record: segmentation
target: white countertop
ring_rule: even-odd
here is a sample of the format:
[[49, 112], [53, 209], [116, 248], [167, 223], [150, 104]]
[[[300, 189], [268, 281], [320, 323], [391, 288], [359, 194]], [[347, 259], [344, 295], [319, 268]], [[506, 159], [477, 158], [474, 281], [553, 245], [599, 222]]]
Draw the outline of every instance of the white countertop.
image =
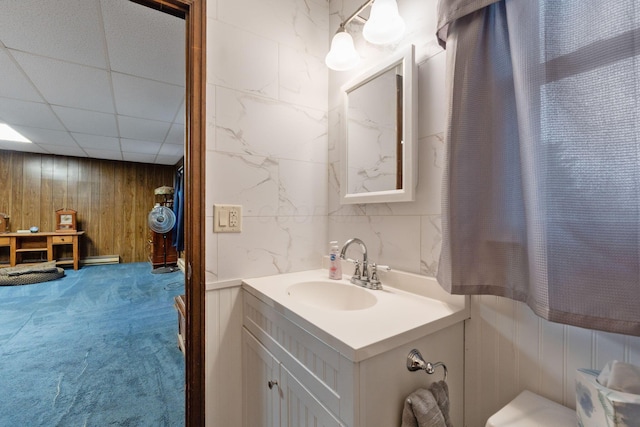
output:
[[[377, 299], [377, 303], [369, 308], [358, 310], [334, 310], [315, 306], [292, 298], [288, 292], [289, 286], [297, 283], [311, 281], [328, 281], [328, 270], [320, 269], [244, 280], [241, 287], [338, 351], [352, 361], [358, 362], [438, 331], [469, 318], [469, 306], [468, 297], [447, 294], [433, 278], [402, 272], [389, 272], [379, 273], [384, 289], [380, 290], [362, 289], [373, 294]], [[348, 282], [348, 276], [344, 275], [342, 280], [332, 282], [347, 286], [357, 286]]]

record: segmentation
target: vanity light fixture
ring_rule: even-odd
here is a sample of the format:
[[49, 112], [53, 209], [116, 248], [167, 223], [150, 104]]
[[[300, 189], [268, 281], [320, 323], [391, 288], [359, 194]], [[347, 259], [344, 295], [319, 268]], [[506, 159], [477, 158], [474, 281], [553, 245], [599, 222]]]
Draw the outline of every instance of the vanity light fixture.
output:
[[[330, 50], [325, 59], [326, 65], [331, 69], [338, 71], [344, 71], [354, 68], [360, 60], [360, 56], [355, 49], [352, 37], [346, 32], [346, 27], [352, 20], [357, 19], [365, 23], [363, 30], [363, 37], [369, 42], [375, 44], [391, 44], [399, 41], [403, 36], [405, 29], [405, 22], [399, 14], [396, 0], [367, 0], [360, 8], [340, 24], [339, 28], [332, 40]], [[371, 8], [369, 19], [362, 18], [360, 14], [370, 5]]]
[[363, 37], [369, 42], [375, 44], [390, 44], [398, 42], [404, 34], [405, 28], [405, 22], [399, 14], [398, 8], [396, 0], [375, 0], [371, 8], [370, 16], [363, 29]]
[[338, 71], [344, 71], [354, 68], [360, 60], [360, 56], [356, 50], [351, 35], [347, 32], [342, 24], [332, 40], [330, 50], [326, 56], [325, 61], [326, 65], [331, 69]]
[[0, 141], [18, 142], [25, 143], [32, 143], [32, 141], [28, 139], [8, 125], [0, 122]]

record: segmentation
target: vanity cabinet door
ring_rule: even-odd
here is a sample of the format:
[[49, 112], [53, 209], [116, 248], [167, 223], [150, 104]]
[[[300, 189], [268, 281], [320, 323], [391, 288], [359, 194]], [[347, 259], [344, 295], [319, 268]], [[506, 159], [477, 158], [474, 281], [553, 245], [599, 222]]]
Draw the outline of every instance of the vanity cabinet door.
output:
[[242, 335], [243, 381], [243, 426], [248, 427], [280, 427], [280, 404], [281, 398], [280, 377], [280, 362], [243, 327]]
[[282, 424], [283, 427], [339, 427], [344, 425], [337, 420], [297, 379], [282, 365], [281, 370], [282, 406], [281, 410], [283, 415]]
[[243, 427], [339, 427], [344, 426], [315, 397], [249, 332], [244, 327], [242, 332], [243, 370]]

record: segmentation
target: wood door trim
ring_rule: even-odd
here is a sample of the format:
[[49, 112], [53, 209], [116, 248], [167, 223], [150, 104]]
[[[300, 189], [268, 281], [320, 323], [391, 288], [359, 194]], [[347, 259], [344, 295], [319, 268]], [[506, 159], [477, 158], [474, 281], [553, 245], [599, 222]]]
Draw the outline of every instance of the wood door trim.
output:
[[185, 19], [186, 27], [186, 70], [185, 183], [185, 252], [186, 262], [185, 287], [187, 314], [186, 319], [186, 336], [187, 348], [185, 358], [185, 427], [201, 427], [205, 425], [205, 243], [204, 237], [205, 211], [205, 159], [206, 147], [205, 143], [206, 115], [205, 105], [206, 83], [206, 0], [130, 0], [132, 1]]
[[140, 4], [178, 17], [186, 20], [186, 17], [189, 12], [190, 7], [187, 5], [194, 2], [184, 1], [162, 0], [129, 0], [132, 2]]
[[186, 293], [187, 315], [186, 395], [185, 410], [187, 427], [205, 427], [205, 240], [204, 235], [205, 213], [205, 164], [206, 142], [205, 137], [206, 121], [205, 98], [206, 88], [206, 0], [187, 0], [181, 3], [190, 5], [186, 19], [187, 27], [187, 99], [186, 103], [187, 143], [185, 162], [186, 193], [185, 218], [185, 243], [187, 267]]

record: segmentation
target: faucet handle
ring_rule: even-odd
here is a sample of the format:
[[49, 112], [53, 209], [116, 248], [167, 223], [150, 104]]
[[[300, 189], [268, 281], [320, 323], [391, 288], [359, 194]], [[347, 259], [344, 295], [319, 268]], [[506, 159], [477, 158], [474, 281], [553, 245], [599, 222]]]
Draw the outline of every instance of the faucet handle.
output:
[[374, 263], [373, 262], [371, 266], [373, 270], [374, 271], [378, 270], [385, 271], [390, 271], [392, 270], [390, 266], [386, 265], [381, 265]]
[[385, 265], [377, 265], [376, 263], [372, 263], [371, 265], [370, 263], [371, 273], [370, 284], [370, 288], [378, 290], [382, 289], [382, 285], [380, 280], [377, 275], [377, 273], [378, 269], [382, 269], [384, 271], [390, 271], [391, 269], [389, 266]]
[[371, 275], [369, 283], [369, 288], [372, 289], [376, 290], [380, 290], [382, 289], [382, 285], [377, 275], [377, 269], [378, 267], [375, 262], [370, 265], [371, 269]]
[[361, 273], [360, 272], [360, 261], [358, 260], [350, 260], [353, 261], [355, 265], [355, 269], [353, 274], [353, 278], [354, 277], [360, 278]]

